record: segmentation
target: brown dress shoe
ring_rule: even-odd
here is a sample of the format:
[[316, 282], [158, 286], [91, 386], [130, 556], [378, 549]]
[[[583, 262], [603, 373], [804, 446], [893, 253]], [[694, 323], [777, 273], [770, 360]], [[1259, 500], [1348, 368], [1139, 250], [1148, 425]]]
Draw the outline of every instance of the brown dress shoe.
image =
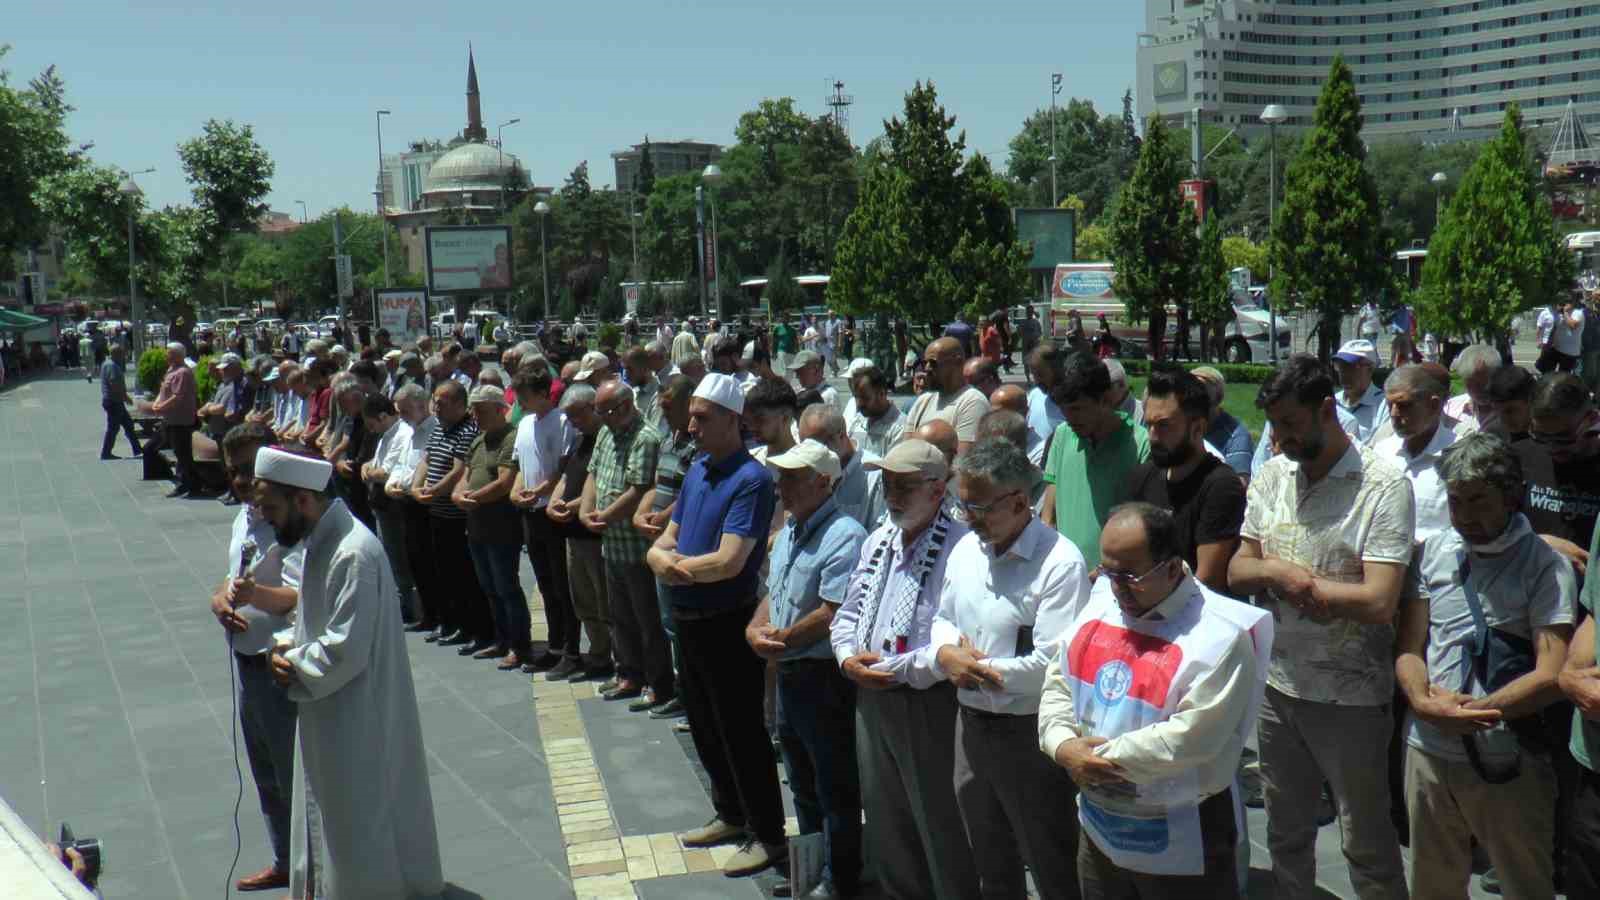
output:
[[289, 887], [290, 880], [288, 872], [271, 865], [254, 874], [242, 877], [236, 881], [235, 889], [242, 892], [258, 891], [271, 889]]

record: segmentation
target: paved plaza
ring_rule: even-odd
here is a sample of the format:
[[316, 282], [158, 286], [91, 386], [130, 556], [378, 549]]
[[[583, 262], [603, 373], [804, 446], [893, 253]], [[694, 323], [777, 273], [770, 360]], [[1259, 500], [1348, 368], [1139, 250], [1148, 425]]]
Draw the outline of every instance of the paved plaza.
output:
[[[166, 500], [167, 482], [142, 482], [139, 461], [99, 462], [99, 385], [62, 376], [0, 388], [0, 614], [0, 793], [37, 832], [52, 834], [64, 818], [80, 833], [105, 840], [105, 897], [203, 899], [222, 896], [235, 847], [236, 766], [245, 774], [237, 825], [242, 846], [238, 875], [259, 870], [271, 857], [244, 755], [234, 750], [228, 651], [206, 601], [221, 576], [229, 523], [237, 510], [210, 500]], [[712, 813], [690, 743], [662, 723], [594, 697], [594, 686], [534, 682], [408, 636], [445, 871], [452, 899], [533, 897], [758, 898], [770, 893], [774, 875], [734, 882], [717, 870], [732, 848], [683, 852], [672, 834], [702, 824]], [[1331, 896], [1352, 897], [1334, 824], [1319, 835], [1320, 876]], [[1252, 810], [1249, 819], [1254, 867], [1250, 897], [1267, 898], [1263, 815]], [[525, 564], [522, 584], [531, 591], [535, 580]]]

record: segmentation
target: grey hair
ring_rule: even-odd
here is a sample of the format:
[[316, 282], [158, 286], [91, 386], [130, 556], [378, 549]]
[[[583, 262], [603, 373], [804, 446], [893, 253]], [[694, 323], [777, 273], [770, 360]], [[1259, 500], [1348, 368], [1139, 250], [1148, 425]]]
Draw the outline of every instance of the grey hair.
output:
[[330, 345], [322, 339], [312, 339], [307, 342], [305, 346], [305, 353], [316, 356], [320, 356], [328, 351]]
[[560, 403], [560, 408], [565, 410], [575, 405], [586, 403], [593, 404], [595, 397], [595, 389], [591, 386], [579, 383], [570, 385], [563, 391]]
[[991, 410], [980, 418], [977, 428], [976, 439], [980, 441], [987, 437], [1002, 438], [1026, 450], [1028, 431], [1026, 418], [1013, 410], [1000, 408]]
[[1113, 384], [1127, 385], [1127, 377], [1126, 372], [1121, 363], [1114, 358], [1108, 358], [1103, 361], [1109, 375], [1110, 381]]
[[174, 341], [167, 343], [166, 348], [169, 352], [173, 351], [183, 353], [187, 355], [187, 349], [185, 345], [180, 342]]
[[826, 440], [832, 440], [847, 432], [847, 425], [841, 412], [831, 404], [823, 403], [815, 403], [806, 407], [802, 412], [798, 424], [814, 424], [823, 431]]
[[537, 365], [549, 371], [551, 367], [548, 359], [545, 355], [537, 351], [519, 357], [518, 369], [530, 365]]
[[1144, 529], [1147, 549], [1153, 562], [1159, 564], [1183, 556], [1175, 516], [1171, 511], [1147, 502], [1134, 501], [1117, 505], [1111, 510], [1106, 522], [1107, 526], [1120, 519], [1129, 518], [1138, 520]]
[[1473, 344], [1462, 350], [1453, 361], [1450, 371], [1467, 378], [1482, 369], [1491, 374], [1502, 365], [1503, 360], [1498, 350], [1484, 344]]
[[479, 384], [492, 384], [504, 388], [505, 386], [500, 372], [496, 370], [486, 370], [479, 375]]
[[331, 394], [330, 398], [333, 405], [338, 406], [350, 391], [360, 389], [360, 382], [356, 376], [348, 372], [341, 372], [334, 375], [330, 381]]
[[1444, 450], [1438, 466], [1439, 479], [1450, 487], [1481, 481], [1487, 482], [1497, 487], [1509, 497], [1520, 497], [1526, 489], [1520, 460], [1504, 437], [1490, 432], [1478, 431], [1460, 437], [1449, 447]]
[[399, 388], [393, 396], [393, 401], [397, 407], [403, 404], [411, 405], [420, 404], [426, 405], [429, 399], [426, 391], [418, 383], [410, 382]]
[[536, 354], [541, 352], [540, 346], [537, 341], [529, 340], [523, 340], [514, 345], [509, 352], [514, 352], [520, 358], [528, 357], [531, 354]]
[[1423, 366], [1414, 363], [1396, 368], [1386, 379], [1383, 386], [1385, 393], [1396, 390], [1409, 393], [1419, 391], [1441, 399], [1448, 397], [1449, 386]]
[[955, 467], [957, 474], [964, 477], [986, 480], [997, 488], [1027, 492], [1031, 491], [1036, 477], [1035, 470], [1023, 449], [1005, 439], [989, 438], [978, 442], [965, 453], [956, 458]]
[[274, 367], [275, 363], [269, 355], [261, 354], [252, 358], [251, 363], [251, 369], [257, 376], [264, 376], [268, 370]]

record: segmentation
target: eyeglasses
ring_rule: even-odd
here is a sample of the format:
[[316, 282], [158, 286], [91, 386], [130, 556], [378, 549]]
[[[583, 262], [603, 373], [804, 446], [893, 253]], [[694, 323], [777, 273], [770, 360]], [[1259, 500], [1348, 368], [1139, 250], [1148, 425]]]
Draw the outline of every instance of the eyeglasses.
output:
[[1000, 502], [1012, 496], [1021, 494], [1021, 490], [1013, 490], [1005, 493], [986, 504], [967, 503], [958, 499], [954, 503], [954, 509], [965, 521], [971, 521], [988, 516]]
[[1168, 559], [1157, 563], [1150, 569], [1141, 575], [1135, 575], [1129, 572], [1109, 569], [1102, 566], [1098, 568], [1099, 575], [1106, 578], [1113, 583], [1126, 587], [1133, 587], [1142, 583], [1164, 567], [1172, 559]]
[[619, 401], [606, 407], [594, 406], [595, 412], [604, 417], [609, 417], [619, 412], [624, 405]]

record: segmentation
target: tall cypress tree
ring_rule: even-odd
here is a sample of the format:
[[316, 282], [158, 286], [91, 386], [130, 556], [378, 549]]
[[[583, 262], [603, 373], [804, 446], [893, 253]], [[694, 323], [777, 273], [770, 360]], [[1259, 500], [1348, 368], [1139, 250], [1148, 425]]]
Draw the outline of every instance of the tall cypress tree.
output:
[[1518, 106], [1509, 104], [1500, 134], [1483, 151], [1465, 175], [1433, 235], [1422, 274], [1422, 289], [1413, 297], [1422, 323], [1430, 330], [1453, 336], [1474, 336], [1504, 346], [1509, 320], [1521, 311], [1555, 300], [1571, 277], [1571, 258], [1556, 235], [1551, 207], [1543, 193], [1527, 143]]
[[1377, 294], [1388, 285], [1393, 242], [1383, 223], [1376, 183], [1364, 165], [1365, 147], [1360, 137], [1362, 115], [1353, 77], [1342, 56], [1335, 56], [1315, 109], [1313, 123], [1286, 172], [1283, 196], [1270, 246], [1276, 269], [1272, 287], [1273, 302], [1281, 309], [1291, 306], [1312, 311], [1319, 320], [1319, 356], [1326, 361], [1339, 343], [1339, 321], [1366, 298]]
[[1218, 214], [1212, 212], [1206, 218], [1198, 240], [1195, 279], [1191, 311], [1192, 319], [1200, 326], [1201, 358], [1209, 359], [1222, 349], [1218, 340], [1233, 313], [1232, 292], [1227, 261], [1224, 255]]
[[653, 193], [656, 179], [656, 173], [651, 151], [651, 144], [647, 134], [646, 136], [641, 151], [636, 183], [636, 191], [641, 198], [647, 198]]
[[1168, 128], [1158, 116], [1150, 118], [1136, 164], [1115, 205], [1108, 228], [1110, 258], [1116, 269], [1116, 292], [1124, 301], [1129, 319], [1148, 321], [1148, 341], [1153, 354], [1164, 336], [1167, 306], [1186, 309], [1194, 279], [1197, 248], [1194, 208], [1183, 198], [1180, 183], [1188, 170]]

